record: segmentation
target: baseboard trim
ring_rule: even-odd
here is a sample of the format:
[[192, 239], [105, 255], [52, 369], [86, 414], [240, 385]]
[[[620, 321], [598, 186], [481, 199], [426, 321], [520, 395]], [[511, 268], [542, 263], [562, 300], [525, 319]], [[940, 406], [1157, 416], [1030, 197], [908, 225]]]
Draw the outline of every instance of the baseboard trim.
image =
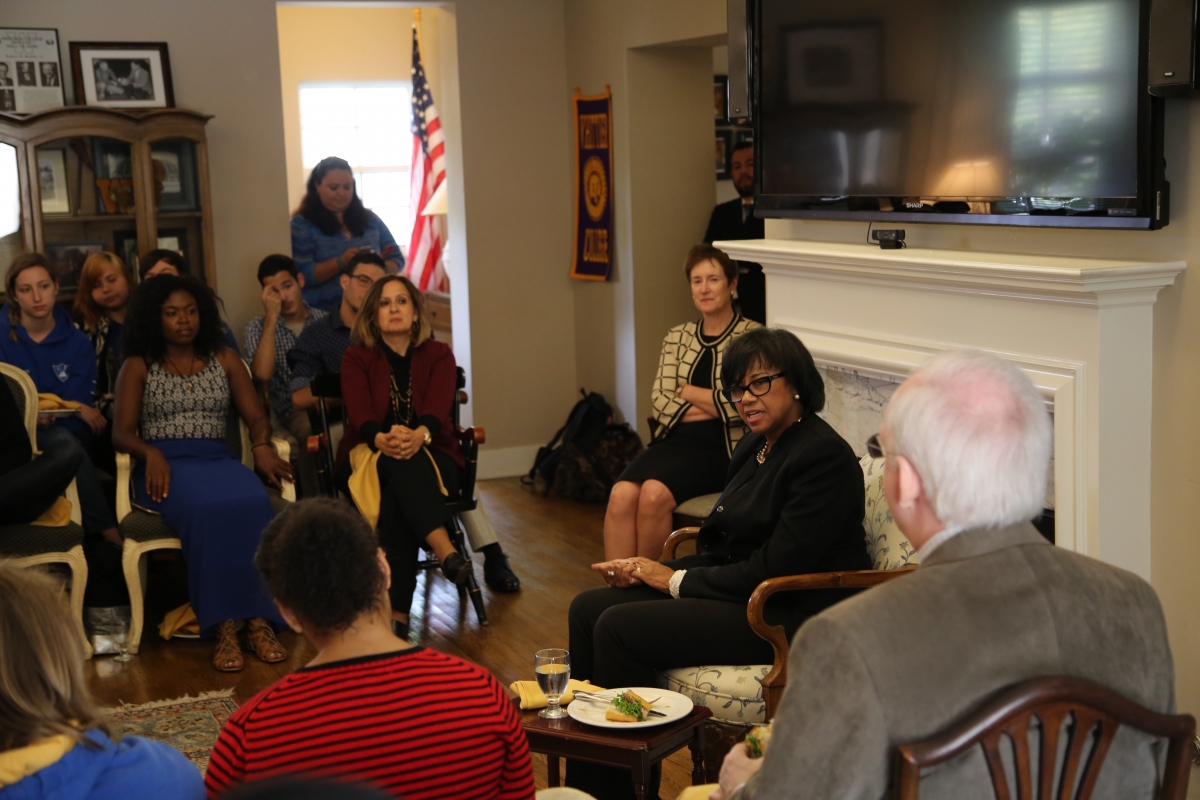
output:
[[481, 480], [526, 475], [531, 467], [539, 449], [538, 445], [525, 446], [491, 449], [483, 449], [479, 452], [477, 470], [477, 478]]

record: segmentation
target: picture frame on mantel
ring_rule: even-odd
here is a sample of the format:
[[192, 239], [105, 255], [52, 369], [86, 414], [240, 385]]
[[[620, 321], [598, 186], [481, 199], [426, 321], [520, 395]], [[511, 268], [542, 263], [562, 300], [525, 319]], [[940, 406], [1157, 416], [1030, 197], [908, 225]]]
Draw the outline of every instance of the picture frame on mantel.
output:
[[129, 109], [148, 108], [174, 108], [175, 104], [167, 43], [129, 42], [70, 42], [70, 52], [75, 91], [75, 104], [100, 107]]
[[33, 113], [66, 105], [63, 85], [58, 32], [55, 28], [22, 28], [0, 27], [0, 111], [22, 114]]

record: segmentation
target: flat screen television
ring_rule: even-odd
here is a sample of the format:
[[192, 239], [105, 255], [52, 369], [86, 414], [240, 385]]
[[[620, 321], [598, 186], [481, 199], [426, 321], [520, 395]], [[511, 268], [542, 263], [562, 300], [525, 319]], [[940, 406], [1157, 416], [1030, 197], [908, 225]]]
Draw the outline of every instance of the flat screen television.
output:
[[1168, 223], [1169, 188], [1164, 175], [1162, 101], [1146, 91], [1149, 0], [751, 0], [748, 11], [751, 35], [752, 115], [756, 145], [756, 209], [759, 216], [910, 222], [1155, 229]]

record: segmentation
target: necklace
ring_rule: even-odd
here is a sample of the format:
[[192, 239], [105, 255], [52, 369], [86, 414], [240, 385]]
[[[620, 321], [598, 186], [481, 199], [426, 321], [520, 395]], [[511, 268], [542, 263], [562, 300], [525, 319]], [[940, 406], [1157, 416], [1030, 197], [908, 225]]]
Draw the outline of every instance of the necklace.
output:
[[760, 465], [764, 463], [767, 455], [770, 449], [770, 443], [768, 440], [758, 452], [756, 458], [757, 461]]
[[[193, 374], [184, 375], [182, 372], [169, 356], [166, 356], [168, 362], [171, 367], [175, 369], [178, 377], [185, 378], [191, 378]], [[194, 383], [192, 380], [188, 380], [186, 387], [187, 391], [192, 391], [194, 388]], [[189, 360], [189, 371], [191, 370], [195, 360], [194, 351]]]

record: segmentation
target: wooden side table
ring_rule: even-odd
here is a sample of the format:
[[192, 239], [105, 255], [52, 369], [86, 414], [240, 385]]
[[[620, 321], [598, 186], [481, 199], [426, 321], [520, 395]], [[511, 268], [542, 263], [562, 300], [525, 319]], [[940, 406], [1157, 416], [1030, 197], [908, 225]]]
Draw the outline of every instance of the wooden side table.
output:
[[627, 731], [585, 725], [569, 717], [557, 720], [540, 719], [537, 710], [519, 711], [522, 725], [532, 752], [546, 754], [548, 769], [548, 786], [560, 786], [560, 757], [576, 759], [630, 770], [636, 797], [642, 800], [648, 796], [652, 767], [686, 745], [691, 751], [693, 764], [692, 781], [694, 785], [705, 783], [704, 759], [705, 741], [705, 723], [713, 714], [708, 708], [696, 706], [688, 716], [676, 723]]

